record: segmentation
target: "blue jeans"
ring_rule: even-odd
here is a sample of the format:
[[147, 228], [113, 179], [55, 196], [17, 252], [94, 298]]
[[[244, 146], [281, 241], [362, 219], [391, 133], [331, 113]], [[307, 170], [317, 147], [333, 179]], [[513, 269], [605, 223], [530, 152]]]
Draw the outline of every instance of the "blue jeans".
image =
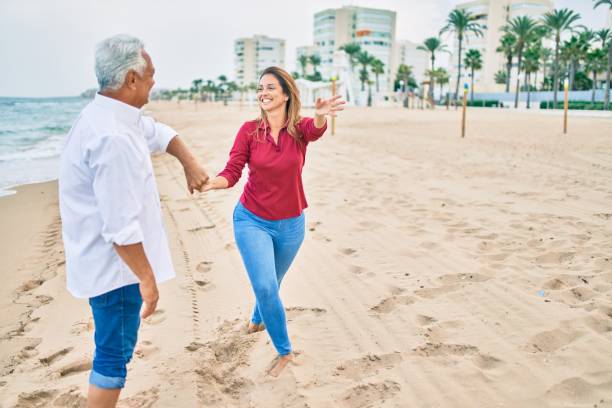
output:
[[285, 355], [291, 353], [291, 344], [288, 337], [285, 311], [279, 295], [280, 284], [304, 239], [304, 213], [297, 217], [274, 221], [264, 219], [257, 216], [247, 209], [239, 202], [235, 208], [233, 218], [235, 239], [241, 255], [255, 294], [256, 302], [252, 318], [254, 325], [263, 322], [279, 355]]
[[108, 389], [124, 388], [127, 372], [126, 364], [131, 360], [137, 339], [137, 334], [140, 324], [140, 312], [142, 300], [138, 284], [131, 284], [89, 299], [94, 319], [95, 329], [95, 350], [92, 370], [90, 374], [89, 383], [99, 388]]

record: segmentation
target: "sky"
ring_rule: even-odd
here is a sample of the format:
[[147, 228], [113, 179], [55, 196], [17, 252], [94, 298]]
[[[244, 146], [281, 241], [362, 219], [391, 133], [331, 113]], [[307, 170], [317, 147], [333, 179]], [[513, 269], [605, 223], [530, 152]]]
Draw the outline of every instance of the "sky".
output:
[[[0, 96], [48, 97], [77, 95], [85, 89], [96, 87], [93, 65], [94, 44], [107, 37], [119, 33], [126, 33], [143, 39], [156, 67], [156, 88], [188, 87], [194, 78], [214, 79], [223, 74], [233, 79], [233, 43], [235, 39], [259, 34], [286, 39], [286, 69], [295, 70], [295, 49], [299, 46], [313, 44], [313, 14], [318, 11], [350, 5], [395, 10], [397, 14], [397, 40], [405, 39], [420, 43], [427, 37], [436, 35], [451, 9], [463, 0], [328, 0], [227, 0], [221, 1], [193, 0], [0, 0]], [[592, 10], [592, 0], [555, 0], [555, 8], [569, 7], [582, 15], [581, 23], [595, 29], [602, 28], [606, 21], [605, 9]]]

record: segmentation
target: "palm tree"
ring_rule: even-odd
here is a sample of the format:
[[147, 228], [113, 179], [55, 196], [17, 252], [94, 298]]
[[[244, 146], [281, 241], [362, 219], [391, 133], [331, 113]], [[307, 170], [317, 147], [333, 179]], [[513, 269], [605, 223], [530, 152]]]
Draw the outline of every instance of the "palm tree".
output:
[[[607, 44], [608, 54], [608, 58], [606, 74], [606, 80], [604, 100], [604, 108], [606, 111], [609, 107], [610, 97], [610, 86], [612, 66], [612, 45], [610, 44], [612, 41], [612, 35], [608, 33], [606, 42]], [[594, 0], [594, 9], [602, 5], [604, 6], [608, 6], [611, 11], [612, 9], [612, 0]], [[604, 42], [600, 34], [601, 30], [597, 32], [598, 37]], [[603, 45], [602, 43], [602, 48], [605, 49]]]
[[597, 73], [605, 70], [607, 65], [606, 56], [606, 52], [602, 48], [598, 48], [591, 51], [587, 54], [586, 59], [585, 70], [592, 72], [592, 79], [593, 83], [592, 90], [592, 98], [591, 102], [594, 103], [595, 101], [595, 97], [597, 78]]
[[561, 34], [566, 31], [573, 31], [573, 24], [580, 19], [580, 14], [565, 8], [560, 10], [556, 9], [546, 13], [543, 17], [543, 25], [547, 27], [554, 36], [555, 44], [553, 74], [553, 102], [555, 107], [557, 103], [557, 93], [559, 85], [559, 54], [560, 50]]
[[500, 38], [500, 46], [495, 50], [498, 52], [503, 53], [506, 58], [506, 65], [505, 88], [505, 92], [510, 92], [510, 83], [511, 73], [516, 42], [516, 37], [511, 33], [507, 32]]
[[538, 24], [528, 16], [520, 16], [512, 19], [504, 30], [513, 34], [516, 38], [516, 43], [515, 47], [517, 55], [517, 77], [515, 99], [515, 103], [514, 107], [517, 108], [518, 104], [520, 88], [520, 77], [523, 53], [526, 45], [529, 41], [533, 40], [535, 32], [534, 30]]
[[363, 67], [360, 71], [361, 91], [365, 91], [365, 83], [368, 79], [368, 68], [372, 63], [375, 58], [365, 51], [361, 51], [356, 55], [357, 62]]
[[[547, 68], [549, 64], [551, 56], [552, 56], [552, 50], [549, 48], [542, 47], [540, 53], [540, 60], [541, 66], [543, 70], [543, 78], [544, 80], [541, 89], [547, 90], [545, 88], [545, 81], [547, 77]], [[537, 88], [537, 80], [536, 82], [536, 90]]]
[[571, 90], [575, 90], [575, 78], [582, 60], [585, 59], [589, 49], [590, 44], [586, 41], [586, 37], [579, 35], [580, 36], [573, 35], [569, 40], [564, 42], [561, 53], [563, 58], [568, 62], [569, 68], [569, 86]]
[[[525, 86], [527, 89], [527, 108], [530, 109], [531, 82], [531, 73], [537, 73], [540, 67], [540, 54], [541, 48], [538, 42], [524, 52], [524, 58]], [[537, 83], [537, 77], [536, 79], [536, 85]]]
[[196, 95], [200, 95], [201, 98], [202, 86], [201, 88], [203, 81], [202, 79], [196, 79], [192, 81], [192, 86], [190, 90], [192, 94]]
[[352, 43], [348, 43], [340, 47], [339, 49], [344, 51], [349, 57], [349, 62], [351, 66], [351, 70], [354, 71], [354, 68], [357, 63], [357, 55], [361, 52], [361, 48], [360, 44], [353, 42]]
[[470, 69], [471, 73], [471, 91], [470, 100], [473, 104], [474, 92], [474, 72], [482, 68], [482, 57], [480, 51], [473, 49], [469, 49], [466, 54], [465, 61], [464, 61], [466, 68]]
[[[436, 73], [435, 64], [435, 56], [436, 52], [448, 51], [446, 45], [442, 43], [440, 37], [431, 37], [424, 40], [423, 45], [418, 46], [417, 49], [430, 53], [431, 67], [429, 72], [432, 74]], [[433, 102], [434, 93], [433, 89], [434, 89], [435, 82], [434, 77], [436, 75], [430, 75], [430, 82], [429, 93], [428, 98]]]
[[496, 84], [505, 85], [507, 84], [507, 73], [506, 71], [498, 70], [494, 75], [494, 80]]
[[[402, 83], [405, 85], [405, 89], [402, 89], [401, 90], [403, 94], [406, 89], [412, 89], [416, 86], [416, 82], [413, 76], [412, 71], [412, 67], [405, 64], [400, 64], [397, 71], [396, 76], [396, 83]], [[406, 92], [404, 95], [403, 107], [408, 107], [408, 93]]]
[[371, 70], [374, 75], [375, 75], [376, 91], [378, 94], [379, 90], [379, 75], [384, 74], [384, 63], [380, 60], [376, 58], [375, 57], [371, 63]]
[[477, 36], [483, 36], [482, 27], [479, 23], [474, 22], [475, 16], [465, 10], [455, 9], [449, 15], [445, 26], [440, 30], [440, 35], [446, 32], [455, 32], [458, 42], [458, 67], [457, 80], [454, 98], [457, 102], [459, 91], [459, 86], [461, 78], [462, 47], [464, 36], [471, 33]]
[[446, 69], [442, 68], [437, 68], [435, 71], [434, 75], [438, 84], [440, 87], [440, 97], [442, 100], [443, 90], [443, 86], [449, 83], [450, 78], [449, 74]]
[[298, 57], [298, 61], [300, 65], [302, 72], [302, 77], [305, 78], [306, 78], [306, 69], [309, 62], [309, 58], [307, 55], [303, 54]]
[[310, 56], [309, 55], [309, 60], [313, 67], [314, 73], [314, 77], [315, 79], [319, 78], [320, 74], [317, 69], [317, 68], [321, 63], [321, 59], [319, 55], [318, 54], [314, 54]]
[[604, 101], [604, 106], [607, 110], [609, 106], [610, 80], [611, 73], [612, 67], [612, 46], [610, 46], [612, 39], [612, 29], [602, 29], [595, 32], [595, 36], [597, 40], [601, 41], [601, 48], [604, 50], [608, 49], [608, 53], [606, 75], [606, 81]]

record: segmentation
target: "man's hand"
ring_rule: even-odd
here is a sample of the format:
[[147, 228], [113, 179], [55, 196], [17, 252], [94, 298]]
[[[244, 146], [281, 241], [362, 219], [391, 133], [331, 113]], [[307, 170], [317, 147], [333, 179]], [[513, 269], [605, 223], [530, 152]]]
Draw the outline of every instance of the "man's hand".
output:
[[183, 142], [177, 134], [169, 143], [166, 150], [167, 152], [178, 159], [183, 166], [187, 182], [187, 188], [192, 195], [197, 190], [199, 191], [208, 180], [209, 178], [205, 170], [200, 166], [192, 153]]
[[198, 164], [194, 162], [193, 164], [184, 167], [184, 170], [187, 183], [187, 188], [192, 195], [195, 191], [202, 191], [202, 189], [209, 179], [209, 177], [205, 170]]
[[139, 286], [143, 302], [141, 313], [141, 318], [145, 319], [154, 313], [156, 309], [159, 298], [159, 294], [156, 283], [154, 278], [152, 279], [148, 279], [141, 281]]

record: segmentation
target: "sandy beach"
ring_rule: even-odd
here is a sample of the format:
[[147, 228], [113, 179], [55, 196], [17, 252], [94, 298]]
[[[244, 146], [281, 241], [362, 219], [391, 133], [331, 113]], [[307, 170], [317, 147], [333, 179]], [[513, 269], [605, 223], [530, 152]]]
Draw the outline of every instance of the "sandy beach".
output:
[[[189, 196], [180, 164], [168, 155], [153, 159], [177, 278], [160, 286], [161, 298], [157, 312], [143, 324], [120, 407], [347, 407], [612, 407], [612, 118], [571, 115], [568, 134], [563, 135], [561, 114], [481, 109], [469, 109], [466, 139], [459, 138], [460, 111], [349, 108], [338, 121], [336, 134], [309, 146], [304, 178], [308, 201], [306, 242], [283, 283], [282, 296], [287, 311], [289, 333], [299, 357], [277, 380], [263, 374], [276, 354], [265, 333], [243, 334], [253, 303], [253, 295], [233, 238], [231, 216], [247, 174], [234, 189]], [[75, 299], [66, 291], [56, 182], [19, 187], [17, 195], [0, 198], [0, 222], [2, 226], [0, 303], [0, 407], [84, 407], [93, 345], [93, 325], [87, 301]], [[244, 120], [255, 117], [256, 107], [159, 103], [146, 106], [151, 115], [175, 128], [198, 155], [210, 175], [222, 170], [236, 132]]]

